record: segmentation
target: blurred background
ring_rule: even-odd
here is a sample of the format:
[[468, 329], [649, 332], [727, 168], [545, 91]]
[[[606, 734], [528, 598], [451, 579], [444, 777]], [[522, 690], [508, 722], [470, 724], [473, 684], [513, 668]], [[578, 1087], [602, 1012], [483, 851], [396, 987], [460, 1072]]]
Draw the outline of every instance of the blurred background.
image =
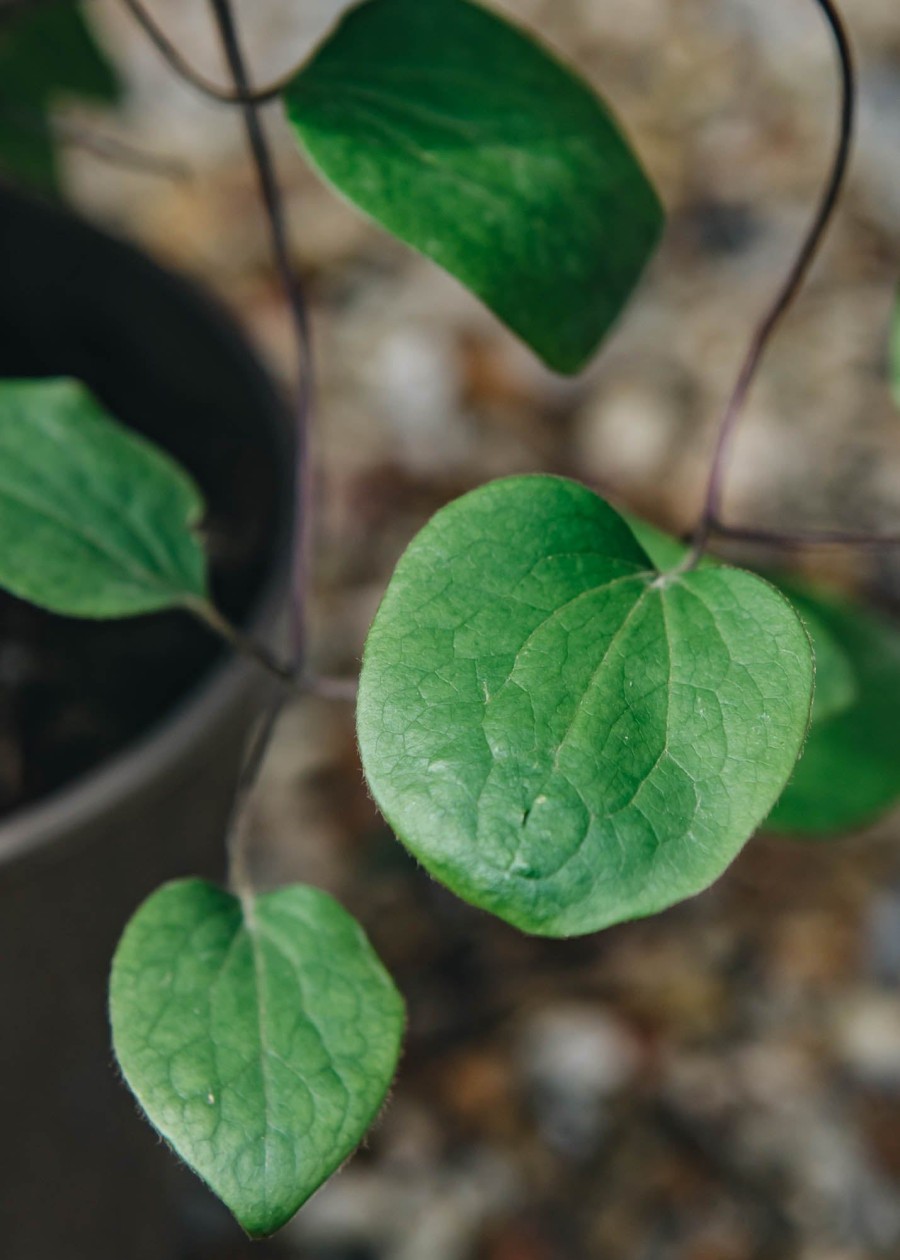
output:
[[[570, 943], [533, 941], [454, 900], [418, 871], [379, 818], [361, 782], [350, 707], [307, 701], [286, 713], [265, 770], [258, 803], [255, 859], [262, 884], [304, 879], [329, 889], [360, 917], [409, 1002], [409, 1041], [391, 1102], [366, 1145], [281, 1234], [273, 1255], [315, 1260], [848, 1260], [900, 1256], [900, 818], [843, 841], [811, 846], [758, 837], [712, 891], [657, 918]], [[366, 631], [395, 560], [416, 529], [446, 500], [494, 476], [541, 469], [580, 477], [664, 527], [687, 530], [699, 509], [716, 420], [751, 330], [795, 251], [826, 170], [837, 124], [834, 55], [811, 0], [498, 0], [494, 6], [529, 25], [584, 71], [610, 102], [661, 192], [670, 216], [666, 240], [618, 329], [590, 369], [573, 382], [550, 375], [454, 282], [364, 222], [320, 184], [297, 153], [277, 105], [265, 111], [289, 207], [293, 253], [312, 305], [318, 377], [314, 443], [318, 469], [313, 657], [323, 673], [354, 674]], [[811, 280], [765, 363], [728, 470], [727, 518], [770, 528], [900, 528], [900, 420], [886, 385], [887, 327], [900, 265], [900, 13], [895, 0], [845, 0], [861, 70], [862, 110], [849, 192]], [[177, 82], [116, 0], [93, 0], [86, 7], [127, 89], [116, 112], [67, 108], [67, 121], [118, 136], [183, 166], [181, 178], [124, 170], [71, 143], [62, 158], [66, 195], [76, 208], [210, 287], [234, 312], [285, 384], [293, 378], [292, 342], [238, 117]], [[348, 5], [335, 0], [241, 0], [237, 8], [258, 83], [297, 63]], [[179, 47], [210, 76], [226, 81], [203, 2], [154, 0], [153, 10]], [[900, 557], [832, 551], [796, 557], [805, 570], [900, 597]]]

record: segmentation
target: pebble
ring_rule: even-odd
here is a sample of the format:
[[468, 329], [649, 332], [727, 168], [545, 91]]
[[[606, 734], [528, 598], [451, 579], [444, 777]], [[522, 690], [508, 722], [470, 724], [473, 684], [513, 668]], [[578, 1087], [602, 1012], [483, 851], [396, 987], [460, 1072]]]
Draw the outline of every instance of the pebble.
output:
[[900, 996], [888, 991], [869, 989], [849, 994], [837, 1007], [835, 1018], [835, 1033], [836, 1047], [844, 1063], [856, 1078], [868, 1086], [893, 1094], [900, 1092]]
[[539, 1127], [547, 1141], [560, 1151], [576, 1159], [591, 1154], [607, 1125], [607, 1102], [631, 1083], [640, 1067], [639, 1048], [621, 1021], [601, 1008], [573, 1005], [546, 1008], [528, 1017], [519, 1035], [518, 1050], [524, 1078], [531, 1088], [530, 1101]]
[[864, 942], [865, 946], [867, 970], [875, 981], [882, 985], [900, 987], [900, 891], [891, 890], [878, 893], [873, 899], [869, 908]]

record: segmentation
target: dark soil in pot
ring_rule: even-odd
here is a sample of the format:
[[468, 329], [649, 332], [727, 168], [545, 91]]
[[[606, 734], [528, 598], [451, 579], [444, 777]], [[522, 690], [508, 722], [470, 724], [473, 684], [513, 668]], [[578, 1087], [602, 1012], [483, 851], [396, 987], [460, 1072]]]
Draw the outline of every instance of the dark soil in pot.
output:
[[[275, 543], [278, 504], [283, 498], [268, 448], [248, 423], [248, 392], [260, 390], [258, 377], [247, 375], [244, 354], [234, 353], [226, 373], [220, 370], [222, 323], [200, 302], [173, 304], [168, 289], [183, 288], [130, 248], [116, 244], [78, 220], [0, 187], [0, 378], [73, 375], [86, 382], [114, 416], [162, 445], [191, 471], [204, 492], [209, 508], [205, 529], [216, 600], [232, 619], [242, 621], [257, 594]], [[208, 670], [222, 650], [209, 633], [180, 611], [114, 622], [84, 622], [49, 615], [0, 591], [0, 817], [66, 785], [151, 728]], [[134, 295], [123, 311], [122, 290]]]

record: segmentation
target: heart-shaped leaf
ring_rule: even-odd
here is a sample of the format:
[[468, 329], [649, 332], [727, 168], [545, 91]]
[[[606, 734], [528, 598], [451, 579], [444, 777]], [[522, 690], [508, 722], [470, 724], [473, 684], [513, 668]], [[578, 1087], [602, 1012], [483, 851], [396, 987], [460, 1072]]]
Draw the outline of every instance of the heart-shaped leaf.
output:
[[57, 613], [92, 618], [127, 616], [174, 606], [204, 603], [206, 595], [205, 557], [193, 529], [203, 515], [204, 503], [193, 481], [169, 456], [109, 418], [85, 387], [72, 380], [0, 382], [0, 584], [16, 595]]
[[[825, 836], [860, 827], [900, 801], [900, 742], [896, 733], [900, 708], [900, 626], [846, 598], [789, 587], [787, 592], [811, 631], [817, 655], [817, 692], [810, 732], [802, 757], [787, 788], [770, 816], [769, 825], [778, 832], [808, 837]], [[822, 627], [841, 652], [844, 670], [850, 673], [849, 685], [843, 688], [840, 704], [820, 704], [820, 694], [834, 696], [832, 657], [821, 655]]]
[[424, 528], [401, 559], [369, 635], [361, 678], [358, 725], [364, 768], [375, 798], [400, 838], [435, 876], [464, 898], [529, 932], [571, 936], [660, 910], [705, 888], [724, 870], [774, 804], [793, 769], [807, 729], [814, 678], [810, 641], [787, 600], [766, 582], [746, 572], [714, 566], [661, 577], [622, 519], [596, 495], [575, 483], [551, 477], [522, 477], [493, 483], [454, 502]]
[[262, 1236], [276, 1231], [353, 1151], [378, 1113], [395, 1071], [404, 1024], [403, 1002], [356, 921], [326, 894], [306, 886], [291, 886], [243, 903], [224, 891], [197, 879], [164, 885], [137, 912], [126, 929], [113, 961], [110, 1007], [115, 1052], [126, 1079], [153, 1124], [230, 1209], [249, 1235]]
[[388, 230], [454, 274], [558, 372], [575, 372], [583, 366], [626, 302], [656, 244], [663, 223], [659, 201], [605, 106], [581, 80], [521, 31], [497, 15], [464, 0], [370, 0], [351, 11], [285, 93], [288, 114], [311, 160], [339, 192]]

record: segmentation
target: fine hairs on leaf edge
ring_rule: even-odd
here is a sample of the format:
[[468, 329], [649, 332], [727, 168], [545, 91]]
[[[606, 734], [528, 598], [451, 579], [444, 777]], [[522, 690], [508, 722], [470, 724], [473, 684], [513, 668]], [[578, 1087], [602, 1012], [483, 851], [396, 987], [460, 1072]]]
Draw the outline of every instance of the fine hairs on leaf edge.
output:
[[[401, 1057], [407, 1017], [404, 999], [358, 921], [330, 894], [306, 884], [287, 884], [269, 893], [237, 895], [201, 878], [182, 878], [162, 884], [143, 901], [126, 925], [112, 961], [108, 1007], [115, 1054], [121, 1075], [159, 1136], [227, 1206], [250, 1237], [265, 1237], [279, 1230], [323, 1183], [351, 1157], [384, 1109]], [[240, 1062], [240, 1073], [224, 1078], [214, 1028], [227, 1016], [231, 1035], [224, 1062]], [[282, 1127], [284, 1108], [306, 1105], [309, 1123], [289, 1135]], [[260, 1094], [263, 1129], [247, 1132], [248, 1090]], [[317, 1042], [329, 1068], [298, 1058], [310, 1037]], [[189, 950], [176, 944], [180, 937], [205, 945]], [[345, 1100], [335, 1129], [335, 1102]], [[348, 993], [352, 995], [352, 1034], [349, 1026]], [[206, 1118], [216, 1120], [208, 1135], [203, 1132]], [[325, 979], [338, 969], [341, 985]]]
[[[697, 573], [658, 573], [623, 519], [592, 490], [570, 479], [537, 474], [511, 477], [488, 483], [451, 502], [432, 517], [404, 552], [374, 620], [364, 652], [357, 717], [359, 743], [365, 776], [375, 801], [400, 840], [436, 879], [464, 899], [529, 934], [556, 937], [590, 934], [614, 924], [653, 914], [703, 891], [717, 879], [766, 818], [787, 783], [809, 730], [814, 684], [814, 668], [810, 636], [786, 595], [770, 582], [746, 570], [717, 565]], [[754, 788], [741, 788], [723, 816], [728, 825], [712, 852], [698, 864], [694, 825], [712, 837], [718, 829], [702, 792], [685, 823], [686, 831], [656, 840], [669, 853], [676, 835], [682, 835], [675, 848], [685, 858], [677, 881], [663, 888], [651, 856], [645, 877], [639, 864], [628, 876], [629, 892], [606, 894], [602, 852], [609, 850], [609, 815], [599, 784], [610, 769], [586, 750], [574, 753], [577, 779], [568, 780], [558, 758], [584, 713], [595, 724], [597, 700], [581, 695], [559, 748], [545, 732], [531, 752], [504, 752], [507, 734], [514, 748], [515, 720], [494, 718], [490, 736], [484, 726], [490, 706], [524, 688], [532, 706], [539, 702], [558, 714], [564, 711], [563, 697], [575, 695], [553, 672], [552, 658], [558, 650], [568, 670], [580, 668], [574, 646], [555, 648], [549, 638], [539, 651], [548, 658], [535, 692], [521, 679], [522, 651], [537, 653], [536, 639], [574, 599], [594, 598], [604, 590], [606, 579], [595, 589], [573, 578], [568, 597], [558, 606], [548, 584], [539, 589], [547, 619], [541, 624], [526, 592], [516, 607], [529, 609], [520, 634], [509, 614], [500, 647], [486, 627], [487, 656], [482, 659], [474, 629], [500, 600], [518, 599], [495, 576], [490, 585], [466, 599], [469, 553], [492, 549], [499, 572], [528, 574], [554, 557], [537, 538], [546, 521], [565, 522], [565, 506], [556, 508], [555, 493], [570, 502], [580, 536], [590, 536], [589, 513], [599, 511], [620, 538], [625, 531], [648, 566], [633, 570], [629, 583], [645, 577], [645, 593], [657, 589], [662, 603], [697, 585], [723, 585], [728, 600], [719, 613], [735, 613], [737, 593], [756, 601], [765, 590], [766, 617], [779, 617], [779, 646], [772, 640], [773, 666], [795, 669], [790, 707], [777, 716], [778, 743], [770, 747], [766, 736], [766, 767], [760, 762]], [[577, 842], [579, 891], [555, 884], [555, 875], [542, 876], [541, 894], [550, 911], [535, 905], [538, 885], [520, 886], [504, 874], [500, 855], [511, 842], [515, 799], [539, 791], [538, 803], [556, 811], [561, 790], [578, 793], [578, 810], [585, 812], [587, 833]], [[752, 668], [739, 654], [750, 649], [746, 617], [752, 613], [738, 611], [729, 631], [738, 672]], [[731, 734], [724, 738], [756, 745], [759, 732], [729, 716]], [[587, 687], [597, 687], [600, 669], [625, 668], [623, 654], [618, 648], [608, 667], [605, 654]], [[467, 633], [462, 656], [442, 645], [455, 639], [454, 625]], [[548, 776], [564, 775], [560, 787], [525, 787], [534, 777], [539, 784]], [[525, 553], [515, 550], [530, 518], [536, 523]], [[633, 714], [636, 750], [650, 734]], [[682, 769], [666, 735], [661, 757]], [[671, 693], [668, 706], [685, 704], [680, 683]], [[530, 708], [537, 731], [543, 732], [547, 717]], [[659, 792], [637, 777], [634, 793]], [[669, 671], [678, 667], [671, 655], [678, 639], [668, 639]], [[504, 541], [490, 541], [492, 516]], [[457, 708], [443, 712], [445, 688]], [[596, 867], [580, 851], [584, 845], [602, 865]], [[431, 583], [420, 580], [427, 571], [440, 575]], [[549, 838], [536, 861], [541, 865], [548, 853]], [[476, 687], [475, 679], [491, 675], [494, 681]], [[492, 675], [491, 660], [507, 662]], [[407, 733], [416, 752], [406, 757]], [[478, 752], [483, 739], [496, 752]], [[498, 495], [511, 505], [506, 519]], [[511, 775], [508, 788], [491, 787]], [[421, 628], [417, 622], [419, 606], [426, 613]], [[471, 679], [464, 665], [469, 659], [475, 672]], [[711, 799], [724, 789], [724, 785], [705, 794]], [[624, 575], [611, 582], [610, 590], [627, 579]], [[743, 705], [750, 692], [736, 692]], [[435, 694], [433, 717], [427, 695]], [[766, 712], [759, 720], [771, 721], [775, 714]], [[732, 790], [739, 784], [731, 770]], [[497, 839], [487, 840], [486, 826]], [[741, 799], [739, 816], [731, 815]], [[594, 557], [607, 555], [598, 547]]]

